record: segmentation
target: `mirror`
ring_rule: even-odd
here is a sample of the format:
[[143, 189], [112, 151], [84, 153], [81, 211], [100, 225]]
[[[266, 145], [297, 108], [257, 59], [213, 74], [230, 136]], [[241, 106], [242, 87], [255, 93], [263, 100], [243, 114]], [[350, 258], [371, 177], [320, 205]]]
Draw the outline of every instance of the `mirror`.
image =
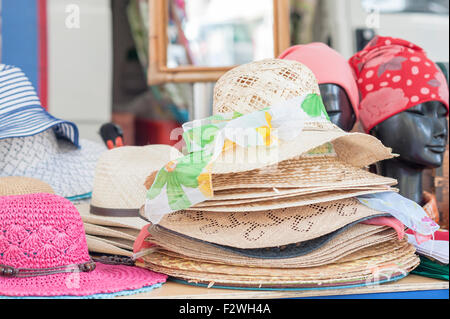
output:
[[276, 57], [290, 45], [289, 18], [289, 0], [149, 0], [150, 20], [150, 39], [148, 81], [150, 85], [172, 82], [213, 82], [226, 72], [235, 66], [262, 59]]

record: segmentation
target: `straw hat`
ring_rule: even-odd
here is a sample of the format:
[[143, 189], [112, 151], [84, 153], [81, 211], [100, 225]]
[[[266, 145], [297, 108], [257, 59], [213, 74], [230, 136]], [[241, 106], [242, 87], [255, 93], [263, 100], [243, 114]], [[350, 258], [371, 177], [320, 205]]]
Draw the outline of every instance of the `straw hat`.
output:
[[116, 246], [116, 245], [109, 242], [106, 242], [94, 236], [86, 235], [86, 240], [88, 247], [89, 251], [95, 254], [102, 254], [118, 256], [132, 257], [133, 253], [132, 251], [121, 248]]
[[[296, 269], [262, 268], [233, 266], [222, 264], [214, 264], [206, 262], [195, 262], [190, 259], [178, 258], [156, 253], [145, 257], [143, 262], [138, 262], [139, 266], [158, 271], [192, 284], [202, 284], [210, 287], [263, 288], [281, 289], [286, 288], [295, 288], [299, 289], [335, 287], [362, 286], [401, 279], [418, 266], [420, 262], [419, 258], [415, 255], [415, 250], [413, 246], [405, 242], [403, 247], [393, 250], [388, 253], [371, 257], [363, 257], [372, 253], [365, 251], [356, 252], [357, 256], [351, 256], [351, 260], [322, 266]], [[368, 250], [376, 250], [376, 247], [372, 247]], [[391, 269], [386, 269], [389, 265]]]
[[109, 237], [133, 241], [136, 239], [139, 234], [139, 230], [129, 228], [111, 227], [105, 227], [84, 222], [84, 225], [87, 236], [88, 235], [104, 237]]
[[299, 207], [268, 210], [253, 212], [219, 212], [213, 213], [201, 211], [180, 211], [164, 216], [159, 225], [174, 232], [207, 242], [227, 246], [246, 249], [257, 248], [275, 247], [297, 243], [313, 239], [333, 232], [347, 225], [365, 218], [378, 216], [384, 214], [363, 205], [355, 198], [348, 199]]
[[0, 274], [0, 296], [21, 298], [28, 297], [60, 297], [99, 298], [111, 298], [118, 295], [127, 295], [148, 291], [158, 286], [166, 281], [167, 276], [136, 267], [109, 265], [98, 262], [94, 263], [89, 254], [82, 221], [77, 211], [72, 203], [66, 199], [52, 194], [31, 194], [25, 195], [0, 197], [0, 263], [2, 270]]
[[10, 176], [12, 177], [0, 177], [0, 196], [21, 195], [31, 194], [36, 193], [45, 193], [54, 194], [54, 190], [46, 183], [34, 178], [22, 177]]
[[[233, 265], [257, 267], [296, 268], [317, 266], [338, 261], [344, 257], [354, 252], [364, 248], [394, 240], [396, 235], [395, 231], [386, 227], [361, 224], [357, 224], [344, 230], [336, 236], [332, 238], [322, 246], [297, 257], [283, 256], [284, 247], [277, 248], [280, 254], [276, 256], [272, 255], [268, 259], [263, 253], [267, 251], [266, 249], [260, 249], [261, 253], [259, 258], [251, 257], [247, 256], [244, 250], [231, 249], [230, 247], [213, 244], [201, 241], [166, 230], [158, 226], [149, 228], [150, 236], [147, 241], [154, 244], [161, 248], [157, 252], [176, 257], [183, 256], [190, 259], [208, 261], [214, 263], [220, 263]], [[384, 253], [382, 249], [378, 249], [379, 252]]]
[[145, 201], [147, 190], [144, 184], [149, 173], [159, 169], [170, 161], [181, 156], [180, 152], [174, 148], [166, 145], [152, 145], [141, 147], [133, 147], [129, 146], [114, 149], [104, 153], [100, 158], [97, 164], [93, 185], [93, 191], [90, 206], [85, 204], [76, 205], [85, 222], [102, 226], [125, 227], [139, 230], [147, 224], [142, 220], [138, 216], [139, 209]]
[[[305, 94], [320, 94], [318, 83], [312, 71], [299, 62], [276, 59], [270, 59], [243, 65], [233, 69], [220, 78], [215, 87], [214, 94], [214, 114], [232, 112], [249, 113], [266, 108]], [[277, 148], [269, 149], [261, 146], [253, 147], [242, 147], [238, 146], [225, 152], [213, 163], [212, 172], [216, 174], [221, 174], [241, 172], [257, 169], [300, 156], [314, 149], [327, 143], [332, 143], [339, 160], [357, 167], [363, 167], [379, 161], [392, 158], [391, 149], [384, 147], [381, 142], [372, 136], [358, 133], [347, 133], [331, 123], [306, 125], [298, 138], [289, 142], [281, 142]]]
[[270, 198], [265, 200], [264, 199], [235, 204], [220, 203], [215, 206], [203, 206], [199, 207], [195, 206], [186, 209], [186, 211], [201, 212], [227, 212], [231, 213], [238, 212], [260, 212], [268, 210], [274, 210], [291, 208], [295, 209], [296, 208], [300, 209], [303, 206], [317, 204], [328, 203], [345, 199], [349, 199], [360, 196], [386, 192], [386, 189], [370, 189], [366, 190], [362, 189], [349, 189], [345, 190], [327, 191], [303, 195], [294, 196], [275, 199]]

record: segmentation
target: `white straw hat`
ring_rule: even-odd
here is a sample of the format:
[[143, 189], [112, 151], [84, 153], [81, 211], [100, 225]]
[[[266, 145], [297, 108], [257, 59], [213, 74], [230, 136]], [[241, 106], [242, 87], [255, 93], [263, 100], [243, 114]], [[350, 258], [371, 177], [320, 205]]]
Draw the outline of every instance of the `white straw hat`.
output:
[[111, 150], [103, 154], [98, 161], [95, 173], [90, 211], [91, 214], [109, 219], [111, 217], [133, 217], [137, 218], [139, 209], [145, 201], [146, 194], [147, 190], [144, 185], [147, 176], [153, 171], [158, 170], [169, 162], [181, 156], [180, 152], [174, 148], [167, 145], [151, 145], [142, 147], [122, 147]]

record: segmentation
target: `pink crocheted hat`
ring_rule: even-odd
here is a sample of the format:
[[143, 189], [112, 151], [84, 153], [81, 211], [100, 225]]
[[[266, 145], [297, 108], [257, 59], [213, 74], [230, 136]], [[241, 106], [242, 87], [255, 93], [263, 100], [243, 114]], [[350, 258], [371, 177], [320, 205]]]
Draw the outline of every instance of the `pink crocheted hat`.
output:
[[91, 296], [96, 299], [100, 295], [105, 297], [138, 292], [157, 286], [166, 281], [167, 276], [136, 267], [94, 263], [89, 256], [82, 219], [75, 207], [71, 202], [61, 197], [50, 194], [30, 194], [32, 195], [9, 196], [0, 197], [0, 296], [17, 297], [50, 297], [65, 296], [82, 297]]

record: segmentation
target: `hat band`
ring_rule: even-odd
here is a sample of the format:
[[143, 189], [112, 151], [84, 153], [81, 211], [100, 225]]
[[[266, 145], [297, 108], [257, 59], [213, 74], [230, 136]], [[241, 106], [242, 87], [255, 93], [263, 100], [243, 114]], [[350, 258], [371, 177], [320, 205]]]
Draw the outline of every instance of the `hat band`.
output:
[[66, 266], [62, 266], [50, 268], [35, 269], [21, 268], [16, 268], [9, 266], [4, 265], [0, 265], [0, 277], [19, 278], [26, 278], [39, 276], [43, 276], [57, 274], [67, 273], [82, 272], [92, 272], [96, 267], [95, 262], [91, 259], [90, 261], [82, 264], [75, 264]]
[[90, 208], [90, 213], [94, 215], [106, 217], [139, 217], [139, 209], [116, 209], [102, 208], [91, 205]]

